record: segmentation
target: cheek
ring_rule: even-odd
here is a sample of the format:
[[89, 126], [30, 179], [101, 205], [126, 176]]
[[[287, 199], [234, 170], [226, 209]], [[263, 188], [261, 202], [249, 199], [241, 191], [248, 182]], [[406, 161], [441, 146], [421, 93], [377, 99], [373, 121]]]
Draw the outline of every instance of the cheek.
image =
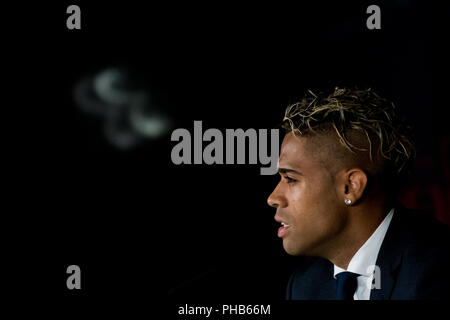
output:
[[289, 189], [289, 205], [292, 209], [292, 212], [300, 216], [304, 215], [308, 216], [313, 214], [315, 212], [320, 213], [325, 212], [336, 207], [337, 203], [337, 196], [332, 184], [319, 181], [314, 181], [314, 183], [308, 183], [304, 182], [297, 184]]
[[326, 235], [335, 233], [340, 227], [342, 223], [342, 216], [337, 201], [337, 197], [332, 185], [322, 184], [317, 184], [310, 186], [304, 184], [292, 189], [292, 213], [293, 223], [299, 234], [309, 239], [326, 237]]

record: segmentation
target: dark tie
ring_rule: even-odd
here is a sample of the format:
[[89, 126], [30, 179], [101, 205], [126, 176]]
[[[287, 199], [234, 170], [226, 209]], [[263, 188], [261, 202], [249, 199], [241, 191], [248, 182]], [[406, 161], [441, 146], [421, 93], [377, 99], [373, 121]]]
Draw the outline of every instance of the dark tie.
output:
[[337, 300], [353, 300], [353, 296], [356, 290], [357, 286], [357, 277], [360, 275], [350, 272], [346, 271], [340, 273], [336, 275], [337, 283]]

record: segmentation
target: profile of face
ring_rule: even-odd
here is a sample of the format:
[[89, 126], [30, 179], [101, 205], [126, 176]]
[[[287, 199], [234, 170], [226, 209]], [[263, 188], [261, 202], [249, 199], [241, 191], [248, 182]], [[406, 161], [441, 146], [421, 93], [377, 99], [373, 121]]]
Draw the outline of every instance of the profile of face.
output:
[[[269, 205], [276, 208], [275, 220], [281, 224], [278, 234], [282, 239], [285, 251], [291, 255], [304, 255], [325, 256], [329, 250], [333, 250], [333, 243], [345, 227], [347, 220], [347, 210], [343, 196], [345, 184], [340, 177], [340, 172], [332, 174], [322, 160], [318, 161], [314, 148], [309, 144], [308, 137], [298, 137], [289, 132], [284, 138], [281, 148], [278, 167], [281, 178], [278, 184], [267, 200]], [[334, 161], [331, 155], [323, 161]]]

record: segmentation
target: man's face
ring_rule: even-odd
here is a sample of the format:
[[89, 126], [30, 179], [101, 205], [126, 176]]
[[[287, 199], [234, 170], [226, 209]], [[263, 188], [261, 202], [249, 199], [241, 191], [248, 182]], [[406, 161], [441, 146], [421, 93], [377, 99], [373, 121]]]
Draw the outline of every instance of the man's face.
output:
[[[279, 235], [283, 240], [283, 246], [287, 253], [293, 255], [313, 255], [324, 256], [333, 246], [333, 242], [346, 225], [346, 212], [344, 202], [338, 199], [338, 193], [345, 185], [340, 186], [338, 176], [333, 177], [323, 164], [323, 161], [333, 161], [332, 154], [327, 156], [324, 148], [320, 151], [315, 149], [309, 144], [308, 137], [297, 137], [290, 133], [284, 137], [281, 149], [278, 168], [282, 178], [268, 199], [268, 204], [277, 209], [275, 219], [289, 226], [280, 229]], [[318, 161], [318, 157], [322, 157], [322, 161]], [[325, 140], [332, 144], [332, 140]]]

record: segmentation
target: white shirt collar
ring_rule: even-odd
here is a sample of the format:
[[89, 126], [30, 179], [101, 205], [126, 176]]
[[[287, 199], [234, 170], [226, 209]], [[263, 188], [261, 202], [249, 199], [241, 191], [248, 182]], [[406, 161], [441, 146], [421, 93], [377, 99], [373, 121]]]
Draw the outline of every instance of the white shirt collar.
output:
[[346, 271], [348, 271], [362, 275], [368, 277], [372, 275], [373, 271], [381, 245], [383, 241], [393, 216], [394, 211], [393, 207], [384, 219], [374, 232], [369, 238], [360, 248], [355, 254], [350, 261], [347, 270], [345, 270], [335, 265], [334, 266], [334, 278], [339, 273]]

